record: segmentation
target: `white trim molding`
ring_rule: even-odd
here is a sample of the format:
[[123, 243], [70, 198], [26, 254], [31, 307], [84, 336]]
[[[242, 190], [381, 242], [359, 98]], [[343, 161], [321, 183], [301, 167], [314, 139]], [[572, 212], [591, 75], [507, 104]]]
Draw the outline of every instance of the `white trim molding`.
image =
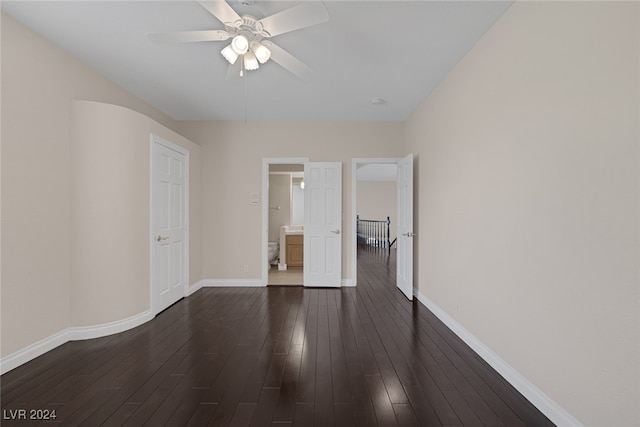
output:
[[69, 341], [73, 341], [89, 339], [103, 337], [132, 329], [145, 323], [153, 319], [154, 316], [151, 310], [147, 310], [144, 312], [125, 319], [94, 326], [74, 327], [68, 328], [69, 337]]
[[144, 312], [125, 319], [94, 326], [74, 327], [67, 328], [0, 359], [0, 374], [3, 374], [26, 363], [67, 342], [81, 340], [103, 337], [132, 329], [149, 321], [154, 317], [150, 309]]
[[187, 293], [185, 296], [186, 297], [190, 296], [191, 295], [199, 290], [203, 287], [203, 284], [204, 280], [200, 280], [200, 281], [194, 283], [189, 286]]
[[581, 423], [516, 370], [451, 316], [416, 289], [417, 299], [427, 308], [496, 371], [501, 375], [529, 401], [553, 422], [557, 425], [565, 427], [583, 427]]
[[69, 341], [69, 333], [68, 329], [65, 329], [52, 335], [0, 359], [0, 374], [4, 374], [9, 371], [20, 366]]
[[[261, 279], [204, 279], [195, 283], [190, 286], [188, 296], [196, 292], [200, 289], [206, 287], [265, 287]], [[341, 281], [341, 287], [355, 287], [355, 284], [352, 279], [344, 278]]]
[[[262, 163], [261, 208], [261, 220], [262, 224], [261, 231], [262, 235], [261, 244], [261, 277], [260, 286], [267, 286], [269, 265], [268, 264], [268, 240], [269, 224], [268, 220], [269, 216], [268, 208], [269, 204], [269, 169], [271, 164], [304, 164], [310, 161], [308, 157], [293, 158], [289, 157], [283, 157], [281, 158], [262, 158]], [[226, 284], [228, 285], [210, 285], [213, 286], [248, 286], [246, 285]], [[286, 270], [286, 264], [285, 264], [282, 270]], [[277, 267], [281, 271], [281, 264]], [[234, 281], [225, 281], [229, 283]]]
[[352, 279], [347, 278], [343, 278], [341, 282], [341, 286], [344, 287], [356, 287], [356, 284], [354, 280]]
[[351, 256], [352, 279], [353, 285], [345, 285], [348, 286], [356, 286], [357, 282], [357, 180], [357, 171], [360, 166], [372, 164], [396, 164], [403, 159], [394, 157], [392, 158], [351, 158], [351, 207], [350, 222], [352, 223], [351, 232], [348, 238], [352, 241]]
[[201, 283], [201, 287], [264, 287], [265, 285], [261, 279], [204, 279], [197, 283]]

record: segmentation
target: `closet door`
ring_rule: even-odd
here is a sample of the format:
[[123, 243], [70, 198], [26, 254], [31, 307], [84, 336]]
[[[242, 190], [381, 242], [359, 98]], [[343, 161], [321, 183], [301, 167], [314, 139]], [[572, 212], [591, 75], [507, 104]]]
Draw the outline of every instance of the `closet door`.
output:
[[151, 193], [151, 302], [153, 313], [157, 314], [186, 295], [188, 282], [188, 181], [188, 151], [152, 134]]
[[304, 256], [304, 286], [341, 287], [342, 237], [342, 162], [306, 162], [304, 175], [305, 187]]

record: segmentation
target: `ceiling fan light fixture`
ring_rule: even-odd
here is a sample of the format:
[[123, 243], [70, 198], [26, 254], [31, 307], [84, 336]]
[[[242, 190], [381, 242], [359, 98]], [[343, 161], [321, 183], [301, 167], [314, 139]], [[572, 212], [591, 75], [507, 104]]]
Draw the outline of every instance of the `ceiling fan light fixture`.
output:
[[244, 65], [245, 69], [249, 71], [258, 69], [259, 68], [259, 64], [255, 54], [253, 52], [249, 51], [248, 52], [244, 54]]
[[245, 36], [240, 34], [241, 35], [237, 35], [232, 39], [231, 46], [233, 50], [236, 54], [241, 55], [245, 54], [248, 50], [249, 48], [249, 44], [248, 40]]
[[250, 46], [252, 50], [259, 62], [263, 64], [269, 60], [271, 53], [269, 49], [261, 43], [257, 41], [253, 41]]
[[[185, 43], [220, 41], [230, 40], [229, 44], [220, 51], [224, 58], [232, 65], [227, 73], [228, 77], [237, 75], [237, 69], [244, 75], [244, 70], [257, 69], [273, 57], [276, 63], [302, 80], [310, 80], [313, 76], [313, 71], [305, 64], [270, 40], [273, 37], [329, 21], [329, 13], [322, 1], [305, 1], [300, 4], [261, 18], [243, 14], [235, 10], [238, 4], [244, 7], [252, 5], [260, 0], [216, 0], [214, 1], [198, 1], [203, 8], [224, 25], [225, 29], [178, 31], [167, 33], [151, 33], [146, 35], [151, 41]], [[243, 67], [246, 59], [247, 67]]]
[[221, 52], [221, 53], [224, 57], [230, 64], [234, 64], [236, 61], [239, 55], [235, 52], [231, 45], [227, 45]]

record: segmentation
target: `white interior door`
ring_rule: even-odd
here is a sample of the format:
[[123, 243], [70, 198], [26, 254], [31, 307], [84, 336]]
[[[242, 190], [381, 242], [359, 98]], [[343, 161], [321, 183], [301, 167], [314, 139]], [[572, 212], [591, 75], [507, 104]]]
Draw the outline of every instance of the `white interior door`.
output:
[[397, 177], [397, 276], [396, 280], [397, 286], [405, 295], [409, 300], [413, 300], [413, 238], [415, 235], [413, 232], [413, 155], [411, 154], [398, 162]]
[[306, 162], [305, 166], [304, 179], [305, 184], [304, 243], [303, 280], [305, 286], [316, 286], [337, 287], [341, 286], [342, 238], [342, 162]]
[[151, 219], [151, 305], [155, 315], [186, 295], [188, 280], [188, 180], [188, 156], [186, 150], [152, 136]]

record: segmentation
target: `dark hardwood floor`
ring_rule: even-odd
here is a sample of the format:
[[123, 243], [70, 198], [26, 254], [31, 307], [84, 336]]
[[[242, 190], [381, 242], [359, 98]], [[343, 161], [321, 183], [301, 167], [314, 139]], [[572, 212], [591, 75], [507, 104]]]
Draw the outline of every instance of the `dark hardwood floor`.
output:
[[41, 417], [54, 410], [56, 418], [47, 422], [64, 425], [111, 426], [211, 425], [382, 426], [546, 426], [554, 425], [417, 301], [409, 302], [395, 287], [395, 264], [384, 252], [364, 249], [358, 252], [358, 288], [322, 289], [295, 287], [239, 288], [206, 288], [175, 304], [149, 323], [123, 333], [99, 339], [70, 342], [2, 376], [1, 403], [3, 414], [2, 425], [35, 425], [38, 421], [10, 420], [23, 414]]

